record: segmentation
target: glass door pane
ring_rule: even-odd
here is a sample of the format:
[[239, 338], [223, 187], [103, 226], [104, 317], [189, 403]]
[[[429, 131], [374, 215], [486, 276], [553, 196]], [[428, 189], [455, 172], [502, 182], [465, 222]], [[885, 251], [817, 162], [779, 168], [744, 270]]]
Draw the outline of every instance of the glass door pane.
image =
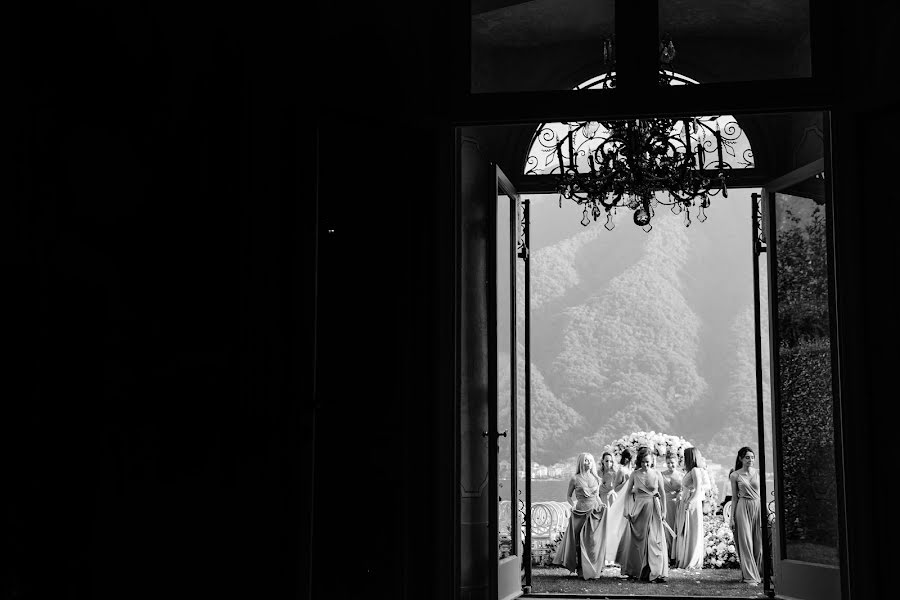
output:
[[527, 1], [505, 0], [471, 0], [471, 93], [511, 92], [572, 89], [579, 83], [605, 70], [604, 47], [606, 42], [606, 60], [611, 61], [611, 42], [615, 26], [615, 2], [611, 0], [535, 0]]
[[734, 81], [749, 81], [811, 77], [809, 10], [809, 0], [785, 0], [751, 3], [732, 0], [668, 0], [659, 4], [659, 30], [661, 37], [671, 39], [674, 50], [673, 69], [703, 83]]
[[771, 340], [772, 344], [777, 507], [776, 519], [778, 543], [776, 548], [775, 587], [779, 594], [801, 598], [827, 598], [840, 596], [837, 471], [833, 348], [834, 327], [832, 282], [830, 276], [830, 212], [826, 199], [824, 178], [817, 176], [806, 179], [778, 192], [768, 193]]
[[780, 432], [782, 487], [783, 544], [785, 558], [838, 566], [837, 508], [832, 385], [832, 374], [825, 206], [812, 198], [776, 193], [774, 201], [776, 228], [778, 359], [779, 370]]
[[515, 304], [516, 348], [515, 356], [517, 381], [516, 390], [516, 404], [517, 408], [516, 431], [517, 489], [522, 545], [521, 557], [523, 561], [531, 561], [531, 547], [525, 544], [525, 523], [526, 515], [530, 510], [530, 506], [526, 505], [525, 478], [530, 475], [530, 469], [526, 460], [525, 442], [527, 433], [525, 429], [526, 387], [529, 383], [526, 377], [525, 286], [525, 261], [522, 256], [524, 230], [523, 227], [524, 219], [522, 203], [517, 201], [516, 230], [517, 237], [515, 262], [516, 298]]

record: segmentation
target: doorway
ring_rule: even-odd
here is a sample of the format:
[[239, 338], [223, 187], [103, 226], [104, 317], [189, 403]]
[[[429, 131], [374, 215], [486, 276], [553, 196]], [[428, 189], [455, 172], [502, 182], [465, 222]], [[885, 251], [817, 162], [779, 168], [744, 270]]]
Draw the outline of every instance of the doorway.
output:
[[[486, 359], [487, 369], [482, 373], [483, 389], [480, 393], [485, 404], [481, 413], [470, 404], [460, 424], [464, 452], [479, 455], [486, 468], [483, 485], [475, 495], [471, 489], [463, 494], [462, 509], [472, 520], [461, 522], [469, 531], [486, 524], [477, 518], [478, 504], [483, 506], [489, 532], [483, 536], [484, 547], [493, 547], [493, 559], [489, 559], [490, 551], [484, 552], [483, 559], [497, 563], [496, 569], [476, 566], [478, 553], [467, 552], [461, 559], [461, 576], [473, 576], [479, 568], [486, 571], [484, 590], [488, 597], [509, 597], [516, 593], [540, 593], [533, 577], [534, 558], [528, 560], [528, 547], [536, 547], [534, 503], [539, 502], [534, 494], [536, 480], [532, 449], [525, 450], [526, 443], [535, 444], [532, 432], [535, 422], [532, 406], [526, 412], [526, 396], [535, 393], [534, 377], [542, 380], [540, 385], [547, 386], [544, 372], [529, 373], [526, 384], [526, 365], [533, 370], [533, 361], [524, 359], [525, 353], [530, 353], [532, 345], [540, 343], [538, 339], [520, 349], [532, 329], [524, 328], [525, 314], [532, 316], [532, 307], [524, 308], [525, 290], [523, 286], [536, 251], [535, 242], [524, 244], [525, 237], [536, 230], [536, 205], [550, 201], [535, 194], [520, 194], [513, 189], [527, 179], [523, 176], [508, 178], [497, 174], [496, 163], [492, 164], [477, 137], [460, 140], [462, 164], [460, 264], [462, 280], [466, 282], [459, 314], [463, 370], [470, 369], [470, 375], [479, 369], [475, 364], [479, 355]], [[767, 206], [770, 191], [760, 192], [760, 184], [772, 179], [766, 173], [759, 173], [756, 187], [748, 186], [732, 192], [733, 199], [744, 197], [746, 209], [744, 259], [749, 271], [750, 251], [757, 254], [763, 248], [751, 234], [759, 229], [751, 216], [758, 212], [751, 208], [751, 195], [755, 192], [758, 198], [765, 198], [761, 206]], [[614, 254], [606, 253], [607, 278], [614, 277], [618, 258], [629, 255], [629, 243], [614, 244]], [[480, 450], [465, 447], [466, 441], [471, 442], [474, 436], [465, 434], [466, 418], [472, 423], [482, 419], [487, 427], [482, 427]], [[477, 349], [471, 342], [479, 338], [479, 327], [491, 322], [495, 325], [488, 330], [496, 332]], [[532, 217], [529, 228], [518, 231], [515, 226], [523, 220], [524, 205], [530, 205]], [[543, 481], [548, 479], [553, 467], [559, 472], [559, 465], [539, 463], [536, 467]], [[773, 437], [762, 430], [755, 441], [758, 447], [765, 447]], [[469, 377], [468, 393], [464, 388], [463, 392], [472, 400], [479, 386]], [[519, 569], [519, 587], [515, 591], [515, 577], [511, 575], [513, 561]], [[678, 306], [667, 305], [671, 321], [680, 313]], [[639, 232], [646, 239], [653, 235], [662, 236], [665, 232], [660, 225], [655, 234]], [[483, 286], [485, 282], [489, 284], [482, 295], [468, 285]], [[461, 456], [461, 473], [473, 464]], [[777, 513], [775, 505], [767, 496], [766, 509]], [[543, 519], [553, 519], [553, 512], [542, 509]], [[754, 367], [761, 366], [760, 355], [750, 360]], [[714, 221], [703, 225], [694, 224], [692, 232], [701, 227], [715, 226]], [[527, 433], [523, 431], [526, 417], [532, 422]], [[499, 502], [486, 502], [482, 496], [495, 497]], [[769, 307], [770, 297], [762, 298], [762, 306]], [[753, 380], [753, 400], [756, 405], [756, 380]], [[763, 424], [776, 421], [766, 415], [762, 418]], [[495, 199], [489, 202], [475, 200], [476, 196]], [[480, 590], [475, 577], [469, 579], [476, 584], [470, 591]], [[501, 396], [508, 399], [506, 405], [496, 403]], [[552, 329], [553, 325], [534, 323], [538, 327]], [[667, 595], [664, 590], [653, 590], [653, 595]], [[759, 292], [764, 293], [769, 286], [767, 279]], [[579, 415], [569, 415], [574, 427]], [[534, 303], [544, 303], [547, 298], [535, 298]], [[771, 453], [765, 463], [771, 471]], [[486, 321], [478, 318], [479, 310], [487, 317]], [[767, 339], [760, 339], [767, 349], [770, 345]], [[756, 351], [751, 343], [749, 351], [754, 356]], [[501, 311], [502, 306], [508, 306], [505, 316]], [[774, 519], [770, 522], [777, 528], [779, 522]], [[676, 390], [666, 400], [675, 399]], [[567, 406], [556, 406], [563, 413]], [[779, 554], [777, 560], [782, 562], [784, 554]], [[592, 223], [591, 227], [598, 229], [599, 223]], [[752, 305], [752, 291], [747, 299]], [[619, 230], [629, 225], [623, 222]], [[478, 309], [473, 313], [468, 310], [473, 307]], [[764, 264], [763, 279], [767, 278]], [[526, 291], [535, 292], [530, 285]], [[500, 324], [504, 317], [510, 321]], [[504, 556], [503, 544], [508, 550]], [[622, 435], [632, 432], [621, 430]], [[613, 233], [601, 230], [600, 234]], [[672, 425], [679, 425], [676, 418]], [[771, 211], [765, 210], [767, 218]], [[468, 538], [465, 533], [460, 540]], [[510, 318], [517, 313], [519, 318]], [[521, 535], [512, 534], [521, 530]]]

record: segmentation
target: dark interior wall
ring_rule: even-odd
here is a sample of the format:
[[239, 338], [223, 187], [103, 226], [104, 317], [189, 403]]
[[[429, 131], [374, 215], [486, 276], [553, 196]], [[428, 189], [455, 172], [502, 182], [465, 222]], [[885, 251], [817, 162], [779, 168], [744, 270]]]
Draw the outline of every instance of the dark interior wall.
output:
[[310, 430], [300, 406], [311, 395], [315, 210], [311, 153], [302, 161], [303, 134], [298, 115], [299, 84], [282, 77], [288, 57], [299, 54], [298, 45], [279, 24], [231, 5], [96, 2], [47, 5], [21, 2], [10, 7], [10, 34], [16, 36], [17, 81], [8, 93], [18, 104], [10, 117], [13, 167], [2, 205], [4, 281], [2, 432], [4, 561], [0, 573], [4, 598], [226, 597], [236, 592], [275, 598], [298, 586], [299, 534], [308, 516], [308, 497], [300, 491], [309, 466], [301, 462]]
[[897, 521], [878, 519], [879, 496], [864, 491], [882, 469], [878, 459], [884, 440], [894, 439], [893, 426], [899, 417], [895, 402], [886, 399], [896, 397], [895, 366], [900, 357], [896, 341], [900, 335], [900, 316], [895, 309], [896, 291], [884, 284], [900, 277], [900, 247], [882, 219], [874, 218], [870, 203], [876, 198], [888, 202], [896, 193], [885, 177], [896, 169], [895, 133], [900, 125], [900, 95], [889, 74], [895, 72], [889, 50], [900, 19], [897, 7], [883, 2], [871, 11], [860, 9], [840, 11], [836, 16], [834, 32], [848, 42], [839, 46], [827, 44], [835, 89], [836, 107], [827, 126], [832, 144], [829, 153], [834, 178], [835, 210], [835, 244], [840, 256], [836, 262], [838, 318], [844, 320], [842, 346], [845, 375], [842, 401], [845, 509], [851, 587], [857, 598], [877, 597], [891, 590], [891, 547], [900, 534]]
[[[452, 270], [440, 270], [453, 255], [452, 234], [435, 225], [452, 220], [452, 132], [443, 126], [449, 65], [442, 8], [325, 5], [315, 26], [306, 9], [150, 3], [126, 6], [104, 1], [52, 9], [22, 3], [13, 8], [17, 72], [13, 193], [3, 201], [4, 345], [14, 356], [4, 367], [3, 437], [5, 528], [11, 554], [1, 567], [4, 596], [25, 598], [250, 597], [369, 597], [380, 594], [439, 597], [452, 591], [452, 325]], [[320, 348], [315, 370], [313, 339]]]
[[456, 248], [453, 235], [454, 135], [446, 120], [453, 73], [448, 59], [453, 43], [445, 34], [449, 23], [448, 7], [411, 3], [359, 4], [351, 12], [338, 3], [322, 7], [316, 46], [319, 156], [320, 249], [315, 483], [312, 578], [313, 598], [443, 598], [452, 595], [455, 566], [453, 492], [458, 484], [454, 479], [454, 264]]

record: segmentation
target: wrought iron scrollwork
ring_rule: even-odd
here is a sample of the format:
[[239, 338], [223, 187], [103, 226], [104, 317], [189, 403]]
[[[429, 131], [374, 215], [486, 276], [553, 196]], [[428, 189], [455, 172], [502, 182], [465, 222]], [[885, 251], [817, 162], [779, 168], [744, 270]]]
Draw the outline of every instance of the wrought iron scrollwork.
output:
[[[607, 141], [611, 134], [610, 129], [598, 121], [545, 123], [539, 126], [533, 135], [524, 171], [526, 175], [562, 174], [562, 170], [568, 167], [588, 169], [588, 157], [594, 155], [597, 149]], [[753, 153], [746, 135], [734, 117], [730, 115], [714, 115], [693, 118], [689, 133], [692, 138], [689, 151], [697, 154], [699, 168], [704, 170], [751, 168], [755, 166]], [[590, 89], [594, 90], [615, 88], [616, 72], [611, 68], [604, 73], [575, 86], [574, 90]], [[661, 81], [673, 86], [699, 84], [695, 80], [663, 67], [660, 71]], [[560, 168], [557, 148], [567, 136], [571, 136], [572, 161]], [[673, 121], [672, 137], [680, 140], [684, 135], [683, 120]], [[669, 149], [674, 152], [683, 153], [687, 150], [684, 143], [676, 142], [678, 147]], [[668, 47], [668, 42], [664, 40], [660, 47]], [[701, 152], [694, 152], [699, 144]]]
[[521, 209], [519, 212], [519, 219], [518, 223], [519, 227], [519, 233], [517, 243], [517, 256], [524, 261], [527, 261], [529, 257], [529, 249], [527, 245], [527, 234], [529, 215], [529, 200], [526, 199], [520, 202]]
[[[754, 167], [754, 155], [747, 136], [732, 115], [714, 115], [680, 119], [658, 118], [616, 121], [594, 121], [543, 123], [534, 133], [525, 167], [525, 175], [557, 175], [559, 195], [584, 206], [582, 226], [597, 220], [606, 213], [606, 229], [612, 229], [616, 207], [632, 210], [635, 224], [648, 231], [657, 204], [670, 205], [676, 214], [684, 212], [685, 227], [690, 225], [692, 208], [698, 221], [705, 221], [711, 197], [719, 194], [727, 198], [726, 171]], [[575, 90], [614, 88], [615, 73], [612, 69], [579, 85]], [[689, 85], [697, 82], [663, 66], [660, 70], [661, 81], [668, 85]], [[670, 38], [660, 43], [660, 54], [675, 57]]]
[[[524, 171], [525, 175], [560, 175], [561, 171], [557, 148], [563, 145], [563, 169], [574, 168], [584, 171], [589, 169], [589, 157], [594, 158], [602, 145], [608, 144], [612, 133], [609, 124], [598, 121], [542, 123], [534, 133]], [[703, 170], [754, 168], [755, 164], [753, 152], [746, 134], [732, 115], [709, 115], [689, 119], [690, 152], [696, 155]], [[684, 120], [671, 121], [671, 146], [668, 151], [684, 154], [687, 150], [684, 140]], [[572, 151], [571, 160], [569, 153], [570, 147]], [[701, 151], [697, 153], [697, 145]]]
[[762, 205], [764, 200], [759, 193], [752, 194], [753, 201], [752, 206], [754, 223], [756, 228], [754, 243], [754, 249], [757, 256], [767, 251], [767, 245], [765, 235], [765, 226]]

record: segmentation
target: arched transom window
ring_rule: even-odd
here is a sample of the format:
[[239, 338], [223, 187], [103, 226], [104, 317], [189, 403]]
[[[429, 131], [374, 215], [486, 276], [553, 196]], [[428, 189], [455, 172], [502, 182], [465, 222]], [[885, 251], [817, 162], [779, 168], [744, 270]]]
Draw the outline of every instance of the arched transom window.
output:
[[[671, 132], [673, 140], [690, 139], [692, 151], [699, 147], [700, 152], [695, 152], [699, 167], [706, 169], [741, 169], [754, 167], [753, 153], [746, 135], [735, 118], [730, 115], [692, 117], [694, 118], [676, 120]], [[589, 169], [588, 157], [609, 137], [609, 130], [600, 121], [564, 122], [542, 123], [533, 135], [524, 171], [526, 175], [560, 174], [560, 159], [565, 167], [572, 166], [568, 152], [561, 155], [556, 151], [561, 142], [572, 132], [572, 146], [575, 165], [579, 171]], [[592, 78], [576, 86], [574, 90], [612, 88], [615, 84], [615, 72], [610, 72]], [[670, 85], [689, 85], [699, 83], [686, 76], [670, 71], [665, 71]], [[671, 152], [686, 152], [684, 141], [673, 146]], [[722, 141], [720, 154], [716, 138], [717, 131]], [[690, 128], [689, 136], [685, 136], [685, 126]]]

